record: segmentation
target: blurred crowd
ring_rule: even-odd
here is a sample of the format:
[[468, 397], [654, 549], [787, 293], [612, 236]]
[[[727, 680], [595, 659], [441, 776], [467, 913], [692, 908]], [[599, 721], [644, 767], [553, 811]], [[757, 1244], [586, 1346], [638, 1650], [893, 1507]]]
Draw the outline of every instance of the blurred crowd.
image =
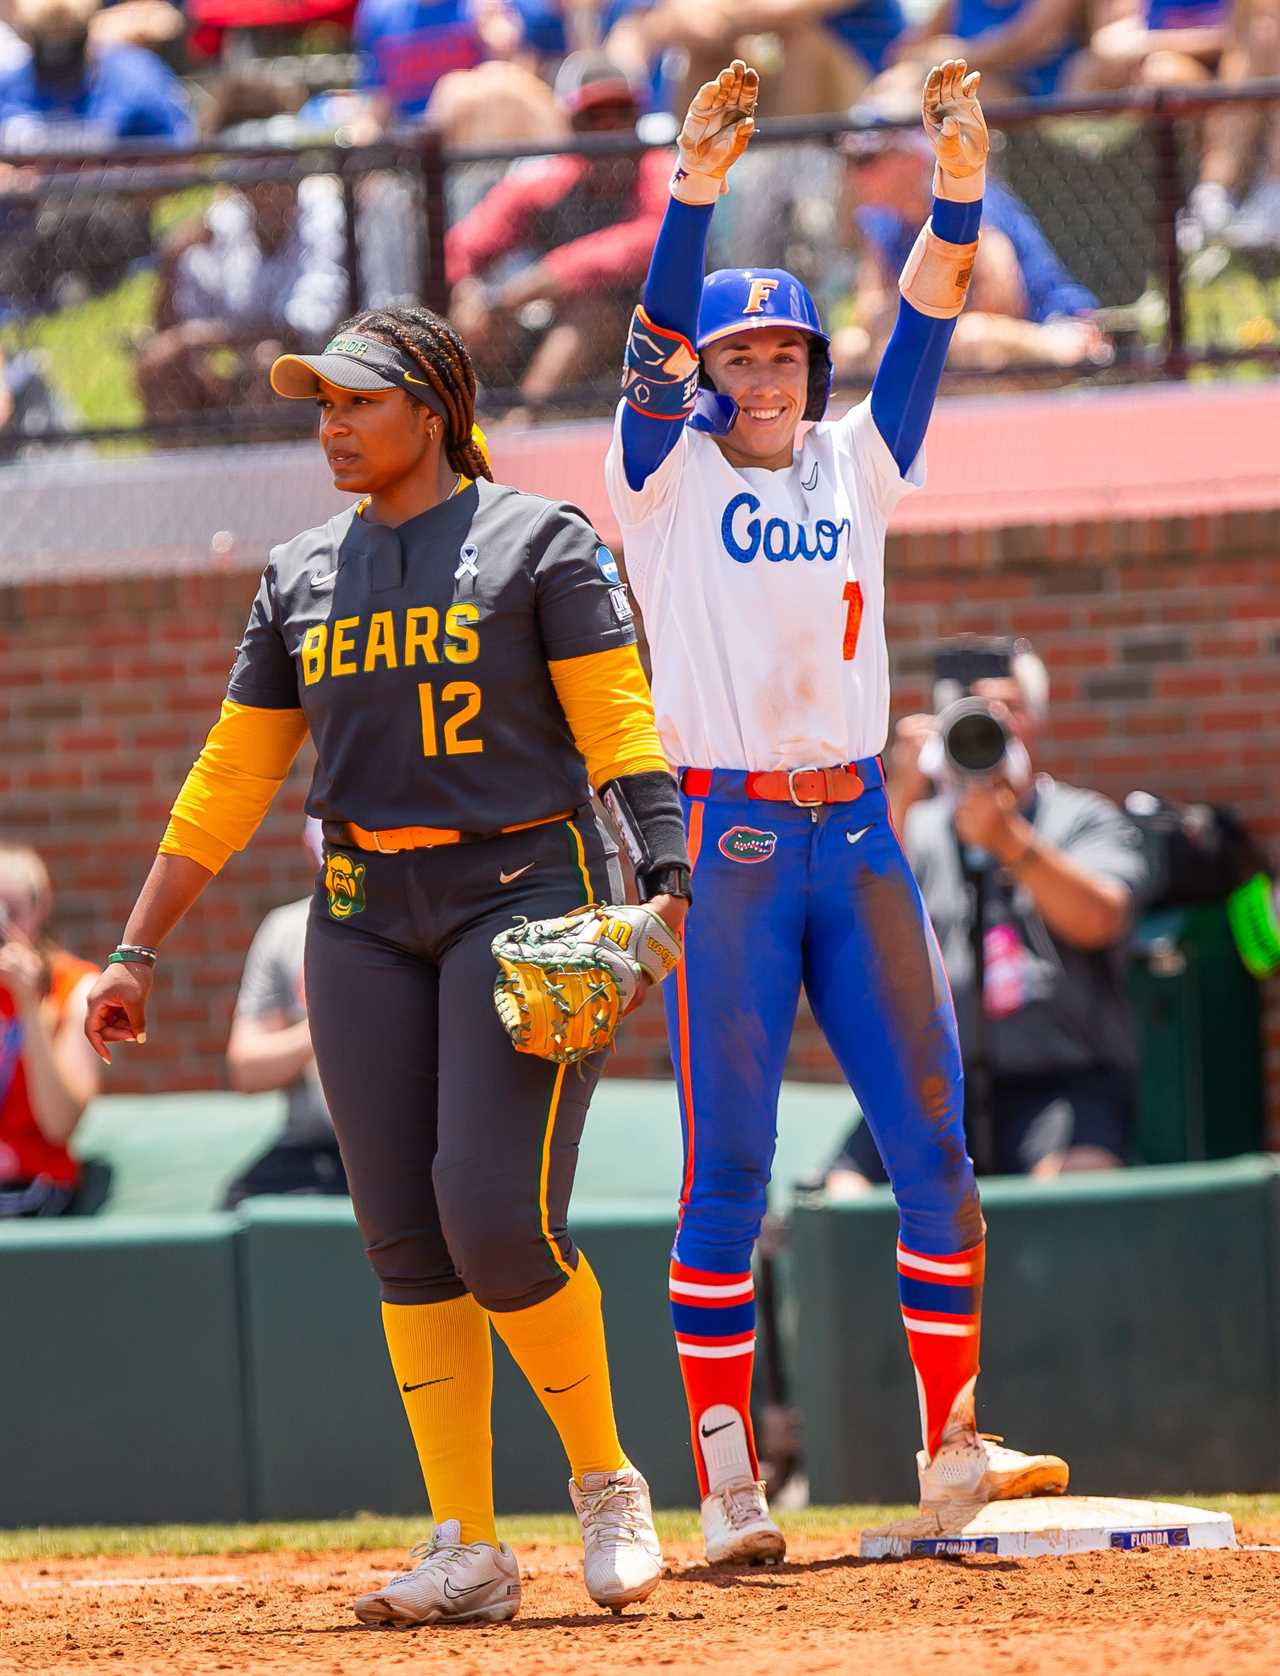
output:
[[[812, 282], [836, 326], [836, 373], [851, 387], [870, 376], [891, 316], [897, 271], [928, 203], [929, 161], [915, 133], [867, 126], [910, 122], [927, 65], [957, 53], [982, 69], [987, 101], [1241, 83], [1280, 74], [1280, 0], [680, 0], [182, 0], [0, 0], [0, 287], [0, 345], [28, 349], [22, 326], [150, 273], [149, 316], [127, 327], [133, 394], [142, 417], [159, 424], [265, 406], [263, 367], [283, 348], [319, 341], [355, 300], [375, 305], [422, 295], [425, 269], [421, 184], [410, 167], [362, 168], [355, 188], [358, 282], [351, 282], [341, 183], [312, 162], [284, 174], [246, 164], [244, 185], [212, 185], [182, 214], [161, 170], [90, 193], [57, 188], [60, 158], [187, 144], [296, 148], [319, 141], [358, 147], [434, 131], [446, 146], [499, 152], [448, 171], [446, 285], [433, 288], [476, 349], [490, 415], [599, 410], [664, 203], [665, 152], [625, 153], [627, 139], [664, 147], [696, 84], [737, 53], [761, 69], [764, 120], [851, 114], [859, 129], [839, 140], [753, 147], [715, 224], [713, 262], [785, 263]], [[1137, 295], [1103, 295], [1088, 249], [1092, 214], [1080, 205], [1071, 250], [1045, 217], [1100, 161], [1086, 121], [1042, 170], [1044, 193], [996, 166], [972, 295], [950, 358], [957, 373], [1088, 372], [1113, 360], [1113, 310]], [[1232, 260], [1280, 259], [1280, 105], [1221, 105], [1197, 120], [1185, 163], [1177, 236], [1185, 259], [1210, 276]], [[0, 376], [0, 459], [78, 421], [42, 375], [39, 354], [10, 353]], [[1108, 208], [1122, 238], [1135, 209], [1118, 178]], [[564, 150], [600, 134], [619, 137], [617, 149]]]

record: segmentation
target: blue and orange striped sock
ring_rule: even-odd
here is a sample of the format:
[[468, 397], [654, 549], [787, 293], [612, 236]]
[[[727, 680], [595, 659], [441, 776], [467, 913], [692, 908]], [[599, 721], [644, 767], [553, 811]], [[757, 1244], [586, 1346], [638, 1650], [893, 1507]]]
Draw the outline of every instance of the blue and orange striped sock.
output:
[[973, 1389], [979, 1369], [981, 1303], [985, 1261], [984, 1242], [954, 1254], [924, 1254], [910, 1251], [899, 1242], [897, 1249], [898, 1282], [902, 1317], [919, 1392], [923, 1446], [927, 1459], [932, 1459], [950, 1424], [973, 1425]]
[[677, 1351], [689, 1409], [693, 1451], [701, 1495], [704, 1499], [731, 1472], [731, 1457], [721, 1467], [714, 1445], [709, 1450], [699, 1431], [699, 1417], [715, 1405], [735, 1410], [743, 1422], [749, 1468], [753, 1478], [759, 1474], [750, 1413], [750, 1398], [755, 1342], [754, 1280], [751, 1271], [729, 1274], [692, 1268], [673, 1259], [670, 1266], [670, 1299]]

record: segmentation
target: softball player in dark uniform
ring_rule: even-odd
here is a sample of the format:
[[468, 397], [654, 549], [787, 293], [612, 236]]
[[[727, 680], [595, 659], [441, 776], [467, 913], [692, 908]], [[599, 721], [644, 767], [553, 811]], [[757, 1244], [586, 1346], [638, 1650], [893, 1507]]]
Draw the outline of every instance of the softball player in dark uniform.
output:
[[421, 1564], [355, 1605], [363, 1622], [502, 1621], [519, 1608], [519, 1565], [495, 1534], [491, 1474], [492, 1323], [557, 1426], [574, 1474], [569, 1491], [584, 1528], [586, 1586], [596, 1602], [616, 1608], [650, 1594], [661, 1570], [646, 1483], [620, 1449], [613, 1414], [597, 1282], [565, 1228], [569, 1195], [598, 1056], [576, 1070], [513, 1049], [494, 1012], [492, 939], [517, 919], [558, 916], [583, 903], [622, 898], [615, 852], [590, 811], [588, 778], [626, 818], [642, 897], [675, 928], [682, 921], [689, 880], [677, 795], [657, 738], [627, 599], [608, 551], [576, 509], [493, 483], [473, 419], [474, 375], [462, 340], [433, 313], [408, 308], [356, 316], [318, 356], [284, 356], [271, 371], [279, 394], [318, 401], [320, 436], [337, 488], [367, 495], [356, 507], [274, 549], [261, 581], [218, 721], [178, 798], [156, 862], [90, 1003], [91, 1041], [143, 1040], [155, 948], [233, 851], [248, 842], [308, 731], [318, 757], [306, 808], [322, 822], [327, 847], [310, 914], [305, 974], [313, 1043], [368, 1255], [379, 1277], [389, 1351], [423, 1469], [436, 1529]]

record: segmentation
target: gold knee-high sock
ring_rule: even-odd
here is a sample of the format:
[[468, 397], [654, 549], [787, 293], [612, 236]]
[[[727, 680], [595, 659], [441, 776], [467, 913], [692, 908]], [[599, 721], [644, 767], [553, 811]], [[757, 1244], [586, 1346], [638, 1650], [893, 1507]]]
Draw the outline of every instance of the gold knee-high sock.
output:
[[497, 1542], [492, 1483], [492, 1346], [488, 1316], [469, 1294], [446, 1302], [402, 1305], [382, 1303], [382, 1318], [390, 1357], [412, 1433], [435, 1523], [458, 1518], [463, 1542]]
[[526, 1310], [491, 1313], [491, 1321], [558, 1431], [574, 1477], [580, 1482], [587, 1472], [616, 1472], [628, 1465], [616, 1431], [602, 1315], [600, 1286], [581, 1251], [578, 1266], [560, 1291]]

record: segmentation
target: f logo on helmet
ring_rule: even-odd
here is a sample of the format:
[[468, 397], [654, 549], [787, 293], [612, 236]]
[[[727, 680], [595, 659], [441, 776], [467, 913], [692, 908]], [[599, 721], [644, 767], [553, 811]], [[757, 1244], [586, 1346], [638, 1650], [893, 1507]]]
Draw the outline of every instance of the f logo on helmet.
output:
[[780, 282], [776, 277], [759, 277], [751, 281], [748, 299], [743, 311], [744, 315], [763, 314], [767, 301]]

